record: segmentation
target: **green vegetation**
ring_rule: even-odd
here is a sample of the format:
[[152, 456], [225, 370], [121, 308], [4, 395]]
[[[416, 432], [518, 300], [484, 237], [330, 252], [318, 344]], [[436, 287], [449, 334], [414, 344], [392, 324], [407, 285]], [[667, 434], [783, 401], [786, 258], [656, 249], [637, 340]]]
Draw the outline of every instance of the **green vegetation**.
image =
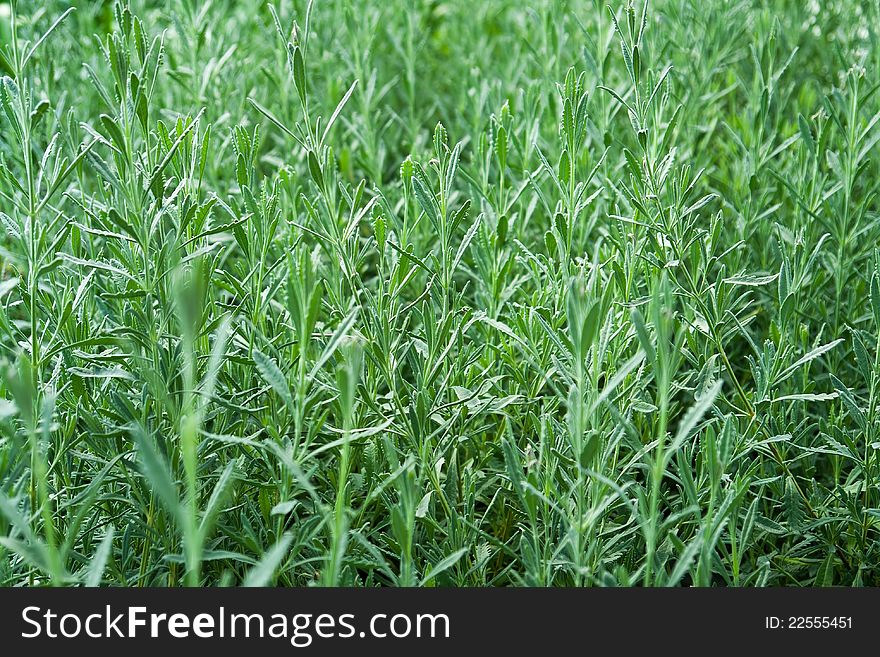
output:
[[7, 585], [254, 585], [461, 586], [698, 585], [880, 585], [880, 222], [878, 216], [880, 2], [844, 0], [657, 0], [648, 7], [587, 1], [419, 0], [235, 2], [231, 0], [111, 3], [0, 2], [0, 583]]

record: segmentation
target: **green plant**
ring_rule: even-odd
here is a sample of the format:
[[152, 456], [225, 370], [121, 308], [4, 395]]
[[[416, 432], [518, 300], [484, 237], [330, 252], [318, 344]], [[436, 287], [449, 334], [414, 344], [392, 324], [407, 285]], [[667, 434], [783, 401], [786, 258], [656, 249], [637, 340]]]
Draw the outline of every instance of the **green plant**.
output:
[[358, 5], [289, 0], [257, 7], [229, 0], [95, 3], [0, 1], [0, 580], [3, 585], [654, 586], [880, 585], [877, 523], [880, 518], [880, 223], [877, 212], [879, 3], [698, 0], [539, 2], [365, 2]]

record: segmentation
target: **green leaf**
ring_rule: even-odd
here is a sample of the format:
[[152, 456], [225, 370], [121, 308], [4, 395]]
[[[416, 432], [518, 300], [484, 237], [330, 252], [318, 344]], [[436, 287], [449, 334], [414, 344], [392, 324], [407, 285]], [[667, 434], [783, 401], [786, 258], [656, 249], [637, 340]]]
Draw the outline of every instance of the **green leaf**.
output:
[[413, 189], [418, 202], [422, 209], [428, 217], [438, 237], [441, 232], [439, 207], [433, 193], [430, 192], [420, 173], [418, 173], [412, 177]]
[[835, 567], [837, 560], [833, 550], [829, 550], [827, 555], [817, 571], [814, 582], [814, 586], [820, 587], [831, 586], [835, 585]]
[[816, 348], [807, 353], [786, 369], [774, 380], [777, 385], [789, 378], [797, 369], [821, 356], [845, 340], [843, 338], [839, 338], [831, 342]]
[[286, 378], [274, 360], [259, 350], [254, 348], [253, 355], [253, 361], [262, 377], [279, 396], [289, 408], [293, 408], [294, 404], [293, 398]]
[[110, 556], [114, 534], [114, 529], [111, 524], [105, 532], [103, 537], [89, 564], [84, 584], [88, 587], [96, 587], [100, 585], [103, 574]]
[[690, 438], [694, 430], [714, 403], [722, 387], [722, 381], [718, 379], [697, 401], [687, 412], [679, 424], [677, 433], [669, 448], [669, 452], [675, 452], [684, 442]]
[[430, 501], [433, 491], [428, 491], [422, 498], [417, 507], [415, 513], [415, 518], [423, 518], [427, 516], [429, 508]]
[[323, 173], [317, 156], [313, 150], [308, 150], [308, 163], [311, 176], [318, 188], [322, 190], [325, 189]]
[[870, 298], [873, 311], [875, 329], [880, 330], [880, 275], [876, 271], [872, 276], [870, 286]]
[[306, 92], [307, 94], [306, 84], [305, 67], [301, 47], [295, 46], [293, 50], [293, 63], [292, 68], [294, 83], [302, 105], [306, 106]]
[[619, 367], [613, 376], [608, 380], [603, 389], [592, 405], [590, 412], [591, 413], [603, 403], [633, 370], [639, 366], [645, 358], [645, 351], [639, 350], [636, 354]]
[[419, 586], [425, 586], [443, 572], [454, 566], [468, 550], [468, 548], [461, 548], [443, 559], [431, 568], [427, 572], [419, 584]]
[[140, 425], [135, 425], [132, 431], [138, 450], [138, 463], [142, 473], [148, 482], [151, 490], [159, 499], [166, 509], [182, 526], [183, 522], [183, 511], [180, 501], [179, 494], [169, 467], [163, 456], [159, 452], [153, 440]]
[[472, 224], [464, 236], [454, 257], [451, 267], [451, 271], [456, 271], [464, 255], [476, 234], [481, 224], [484, 217], [481, 213]]
[[13, 277], [8, 279], [0, 281], [0, 300], [17, 287], [19, 282], [19, 278]]
[[274, 546], [264, 553], [259, 562], [249, 570], [242, 584], [243, 587], [265, 587], [271, 583], [279, 566], [283, 563], [288, 554], [290, 545], [293, 538], [292, 534], [286, 533], [281, 538]]
[[145, 200], [149, 191], [153, 189], [156, 183], [183, 143], [186, 139], [188, 135], [198, 124], [206, 108], [202, 108], [198, 113], [195, 118], [189, 121], [186, 126], [171, 145], [160, 162], [154, 169], [149, 180], [144, 187], [143, 196]]
[[799, 113], [798, 120], [799, 129], [802, 140], [807, 147], [812, 156], [815, 157], [817, 151], [815, 142], [810, 128], [805, 117]]
[[324, 365], [336, 351], [348, 335], [354, 325], [357, 315], [357, 309], [353, 309], [351, 313], [344, 318], [337, 327], [325, 346], [321, 354], [314, 364], [310, 372], [309, 376], [313, 379]]
[[70, 7], [58, 17], [42, 35], [31, 47], [22, 60], [21, 69], [24, 69], [39, 47], [60, 24], [65, 20], [67, 16], [75, 10], [75, 7]]
[[356, 78], [336, 107], [330, 118], [327, 122], [319, 143], [323, 144], [336, 120], [353, 93], [358, 83]]
[[838, 393], [799, 393], [780, 396], [773, 399], [772, 402], [787, 401], [827, 401], [835, 399], [838, 397]]
[[127, 151], [126, 144], [122, 132], [114, 119], [106, 114], [103, 114], [99, 117], [102, 124], [109, 135], [111, 140], [118, 151], [124, 155]]
[[867, 433], [868, 429], [868, 424], [867, 419], [858, 404], [855, 398], [845, 384], [832, 374], [830, 376], [832, 383], [846, 406], [849, 416], [856, 422], [862, 431]]
[[785, 490], [783, 497], [783, 514], [790, 529], [797, 532], [802, 526], [806, 517], [801, 498], [794, 481], [791, 477], [786, 477]]
[[698, 534], [693, 538], [679, 557], [672, 571], [667, 578], [664, 585], [668, 587], [673, 587], [678, 585], [683, 577], [690, 569], [697, 554], [702, 546], [702, 534]]
[[745, 274], [724, 279], [724, 283], [735, 286], [748, 286], [753, 287], [762, 286], [771, 283], [777, 279], [780, 273], [769, 275]]
[[386, 226], [385, 219], [381, 214], [377, 214], [374, 219], [374, 235], [377, 245], [377, 249], [380, 254], [384, 253], [385, 248]]
[[283, 124], [283, 122], [279, 119], [270, 111], [251, 97], [248, 97], [247, 100], [250, 104], [273, 124], [280, 129], [287, 135], [299, 141], [299, 139], [296, 134]]
[[205, 507], [199, 529], [199, 534], [203, 541], [207, 538], [220, 512], [220, 508], [228, 497], [230, 487], [235, 477], [235, 461], [229, 461], [218, 478], [211, 495]]
[[639, 342], [648, 361], [652, 363], [656, 361], [656, 353], [654, 343], [649, 334], [642, 315], [638, 309], [633, 308], [631, 312], [631, 317], [636, 333]]

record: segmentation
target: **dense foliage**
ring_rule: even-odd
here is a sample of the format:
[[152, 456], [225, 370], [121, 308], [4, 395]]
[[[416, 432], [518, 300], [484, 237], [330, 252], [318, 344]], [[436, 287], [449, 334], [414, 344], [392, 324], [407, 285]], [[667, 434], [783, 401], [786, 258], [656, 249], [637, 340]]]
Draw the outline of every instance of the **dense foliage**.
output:
[[658, 0], [649, 6], [586, 1], [418, 0], [236, 2], [232, 0], [0, 3], [0, 562], [0, 584], [208, 585], [213, 584], [464, 586], [503, 585], [880, 585], [880, 280], [877, 141], [880, 4], [872, 0]]

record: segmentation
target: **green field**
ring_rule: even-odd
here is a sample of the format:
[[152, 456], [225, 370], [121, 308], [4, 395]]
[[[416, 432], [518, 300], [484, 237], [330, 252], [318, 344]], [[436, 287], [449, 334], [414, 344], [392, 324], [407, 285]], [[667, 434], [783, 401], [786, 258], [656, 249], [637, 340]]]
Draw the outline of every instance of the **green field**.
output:
[[689, 586], [880, 585], [880, 227], [878, 208], [880, 117], [880, 1], [658, 0], [647, 6], [605, 1], [393, 0], [90, 2], [44, 1], [0, 4], [0, 585]]

